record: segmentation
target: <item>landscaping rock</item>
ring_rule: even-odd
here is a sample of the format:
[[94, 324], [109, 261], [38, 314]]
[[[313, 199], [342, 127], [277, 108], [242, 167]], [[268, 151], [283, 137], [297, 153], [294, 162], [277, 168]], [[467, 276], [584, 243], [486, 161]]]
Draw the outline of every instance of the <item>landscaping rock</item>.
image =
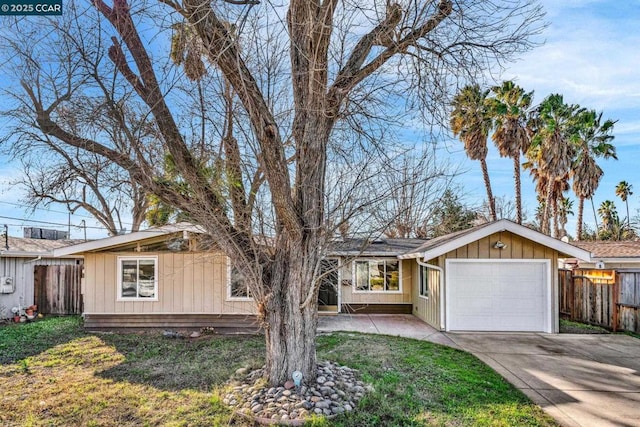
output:
[[232, 408], [259, 423], [263, 420], [277, 421], [284, 424], [293, 424], [298, 425], [311, 415], [334, 417], [353, 410], [362, 396], [373, 388], [356, 379], [357, 371], [331, 362], [319, 362], [317, 370], [317, 382], [295, 388], [292, 382], [288, 381], [281, 387], [265, 387], [263, 379], [265, 375], [264, 368], [249, 372], [248, 368], [241, 368], [236, 371], [236, 379], [229, 382], [229, 392], [223, 396], [223, 402]]

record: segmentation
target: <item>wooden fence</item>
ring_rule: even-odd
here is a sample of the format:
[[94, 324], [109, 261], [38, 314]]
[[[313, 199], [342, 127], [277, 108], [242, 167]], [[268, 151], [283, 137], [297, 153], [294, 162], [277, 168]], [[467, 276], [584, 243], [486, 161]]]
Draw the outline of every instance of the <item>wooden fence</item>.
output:
[[82, 314], [82, 298], [81, 291], [82, 265], [42, 265], [34, 267], [35, 302], [38, 306], [38, 311], [43, 314], [55, 314], [59, 315], [78, 314]]
[[559, 280], [560, 298], [559, 309], [562, 317], [581, 322], [601, 326], [613, 330], [623, 330], [640, 333], [640, 270], [621, 270], [613, 271], [591, 270], [559, 270]]

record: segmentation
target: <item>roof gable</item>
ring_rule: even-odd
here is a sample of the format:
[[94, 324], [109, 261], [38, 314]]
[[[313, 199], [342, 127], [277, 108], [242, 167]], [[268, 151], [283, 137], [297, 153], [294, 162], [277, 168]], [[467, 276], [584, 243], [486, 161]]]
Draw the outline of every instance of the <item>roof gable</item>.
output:
[[189, 223], [179, 223], [177, 224], [171, 224], [122, 235], [113, 236], [106, 238], [87, 242], [54, 250], [54, 256], [58, 257], [89, 252], [93, 252], [110, 248], [114, 248], [141, 241], [168, 235], [178, 232], [205, 233], [203, 228]]
[[400, 256], [401, 259], [421, 258], [428, 260], [445, 254], [473, 242], [498, 232], [507, 231], [519, 236], [556, 250], [560, 253], [584, 260], [590, 260], [591, 256], [590, 252], [546, 235], [508, 220], [504, 219], [484, 224], [469, 229], [432, 239], [419, 247]]

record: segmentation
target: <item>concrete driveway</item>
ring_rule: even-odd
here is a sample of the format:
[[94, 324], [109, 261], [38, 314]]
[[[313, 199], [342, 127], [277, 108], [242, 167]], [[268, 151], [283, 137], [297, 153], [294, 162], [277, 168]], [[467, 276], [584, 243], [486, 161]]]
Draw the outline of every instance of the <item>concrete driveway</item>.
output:
[[571, 334], [551, 335], [546, 334], [448, 333], [444, 334], [461, 348], [474, 354], [512, 383], [563, 425], [570, 426], [640, 426], [640, 339], [622, 335], [575, 335]]

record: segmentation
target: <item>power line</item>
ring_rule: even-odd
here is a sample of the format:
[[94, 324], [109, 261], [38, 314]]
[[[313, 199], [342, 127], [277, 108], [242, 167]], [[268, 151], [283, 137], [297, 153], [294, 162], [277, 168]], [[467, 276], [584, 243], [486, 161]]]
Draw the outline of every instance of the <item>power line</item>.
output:
[[[50, 225], [60, 227], [68, 227], [68, 224], [57, 223], [53, 222], [36, 220], [25, 219], [21, 218], [4, 216], [0, 216], [1, 219], [7, 219], [17, 221], [21, 221], [31, 223], [36, 223]], [[106, 227], [100, 226], [88, 226], [87, 224], [86, 228], [97, 229], [102, 230], [106, 230]], [[12, 226], [24, 226], [24, 222], [23, 224], [12, 224]], [[77, 228], [78, 226], [73, 225]]]
[[[42, 211], [63, 214], [69, 214], [69, 211], [65, 212], [63, 211], [59, 211], [43, 207], [35, 207], [23, 204], [16, 203], [12, 202], [0, 201], [0, 204], [4, 204], [27, 209], [39, 210]], [[71, 215], [82, 218], [94, 219], [94, 217], [86, 215], [77, 214], [72, 212]]]
[[[41, 207], [34, 207], [27, 205], [17, 203], [13, 202], [0, 201], [0, 204], [4, 204], [22, 208], [29, 209], [38, 210], [51, 213], [57, 213], [66, 215], [70, 213], [69, 211], [59, 211], [47, 208]], [[71, 213], [72, 216], [75, 217], [88, 219], [95, 220], [95, 217], [88, 215], [84, 215], [75, 213]], [[128, 222], [118, 221], [123, 225], [132, 226], [134, 224]], [[29, 220], [23, 219], [27, 222]]]

